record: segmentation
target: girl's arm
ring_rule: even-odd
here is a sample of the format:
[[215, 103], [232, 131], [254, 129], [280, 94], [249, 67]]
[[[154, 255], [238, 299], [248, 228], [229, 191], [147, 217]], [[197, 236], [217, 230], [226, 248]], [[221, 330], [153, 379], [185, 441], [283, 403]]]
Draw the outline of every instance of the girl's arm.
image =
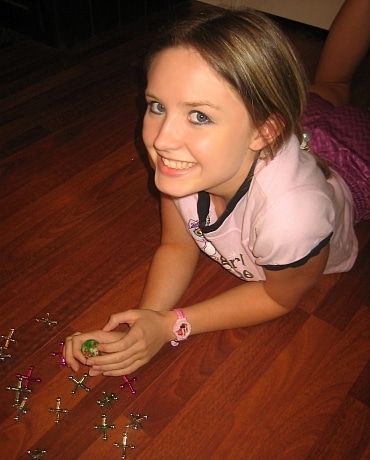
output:
[[149, 309], [159, 311], [170, 310], [178, 303], [189, 284], [192, 278], [199, 256], [199, 249], [196, 245], [186, 229], [183, 221], [171, 198], [162, 195], [161, 200], [161, 222], [162, 228], [161, 243], [153, 258], [143, 293], [139, 305], [138, 309]]
[[[168, 310], [174, 306], [191, 278], [192, 270], [183, 266], [180, 256], [186, 258], [186, 251], [193, 251], [187, 242], [189, 237], [192, 244], [198, 251], [190, 236], [171, 225], [170, 215], [179, 226], [184, 227], [183, 220], [179, 219], [177, 210], [170, 201], [165, 200], [164, 213], [168, 212], [165, 221], [163, 241], [168, 249], [153, 264], [141, 305], [142, 310], [131, 310], [113, 315], [102, 330], [111, 331], [120, 324], [127, 323], [130, 327], [128, 334], [113, 343], [102, 344], [101, 349], [106, 355], [89, 360], [88, 364], [93, 366], [93, 372], [103, 372], [107, 375], [121, 375], [133, 372], [151, 359], [162, 346], [175, 338], [172, 329], [176, 318], [174, 312]], [[316, 256], [312, 257], [304, 266], [276, 271], [266, 271], [266, 282], [246, 282], [221, 294], [183, 309], [192, 327], [192, 334], [249, 326], [265, 322], [286, 314], [297, 305], [303, 296], [317, 281], [323, 272], [329, 253], [329, 245]], [[195, 267], [195, 255], [184, 259], [191, 263], [191, 268]], [[181, 281], [180, 289], [176, 284], [176, 280]]]
[[279, 271], [271, 271], [265, 270], [266, 282], [246, 282], [215, 297], [184, 309], [188, 319], [192, 326], [192, 333], [196, 334], [210, 331], [249, 326], [263, 323], [281, 316], [287, 313], [296, 307], [306, 292], [313, 287], [321, 276], [325, 267], [329, 253], [329, 246], [325, 246], [317, 256], [311, 258], [305, 265], [295, 268], [289, 268]]
[[325, 99], [331, 102], [336, 106], [341, 106], [349, 103], [350, 85], [355, 72], [358, 66], [369, 50], [370, 40], [370, 4], [369, 0], [345, 0], [342, 6], [332, 24], [319, 60], [313, 84], [310, 89]]
[[[194, 323], [193, 329], [194, 333], [245, 326], [261, 323], [286, 313], [297, 305], [303, 296], [317, 281], [323, 272], [328, 258], [329, 245], [321, 251], [319, 255], [310, 259], [305, 265], [295, 268], [289, 268], [278, 271], [265, 270], [266, 282], [244, 282], [239, 286], [213, 298], [196, 304], [185, 309], [190, 318]], [[199, 249], [186, 229], [183, 221], [171, 198], [162, 196], [162, 235], [161, 244], [154, 257], [139, 308], [160, 311], [169, 311], [177, 304], [191, 280], [199, 255]], [[217, 316], [219, 320], [204, 320], [205, 316]], [[171, 313], [168, 317], [173, 318], [175, 314]]]
[[[150, 342], [151, 355], [145, 355], [146, 361], [159, 350], [165, 342], [171, 340], [171, 336], [163, 340], [163, 336], [167, 333], [170, 325], [166, 325], [161, 316], [155, 312], [171, 310], [181, 298], [192, 278], [199, 256], [199, 250], [186, 230], [184, 223], [173, 202], [168, 196], [161, 196], [161, 222], [162, 226], [161, 243], [153, 258], [146, 282], [138, 308], [146, 311], [143, 321], [138, 321], [136, 331], [146, 331], [147, 335], [151, 337]], [[63, 354], [69, 366], [75, 371], [79, 370], [80, 363], [86, 363], [86, 359], [81, 351], [82, 344], [89, 339], [96, 339], [99, 343], [100, 352], [109, 352], [118, 351], [127, 345], [119, 340], [124, 338], [127, 332], [113, 332], [107, 327], [102, 331], [96, 331], [82, 334], [76, 333], [66, 339]], [[106, 362], [117, 357], [115, 353], [110, 356], [102, 356], [102, 362]], [[90, 375], [98, 375], [101, 371], [90, 370]], [[139, 337], [135, 340], [143, 344], [143, 339]], [[132, 323], [132, 320], [123, 320], [122, 323]], [[136, 315], [139, 310], [129, 310]]]

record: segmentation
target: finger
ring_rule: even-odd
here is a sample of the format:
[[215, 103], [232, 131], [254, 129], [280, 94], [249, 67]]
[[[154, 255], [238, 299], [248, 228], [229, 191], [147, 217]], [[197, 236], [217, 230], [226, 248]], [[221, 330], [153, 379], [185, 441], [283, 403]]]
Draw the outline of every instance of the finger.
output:
[[78, 332], [66, 337], [65, 342], [63, 348], [63, 355], [65, 358], [65, 354], [68, 349], [70, 345], [72, 345], [73, 338], [78, 335], [80, 335], [82, 334]]
[[104, 326], [102, 330], [105, 331], [110, 331], [114, 329], [120, 325], [121, 323], [118, 318], [121, 315], [119, 314], [114, 314], [112, 315], [111, 315], [108, 321]]
[[130, 357], [131, 353], [128, 353], [124, 351], [119, 351], [114, 353], [106, 353], [99, 356], [94, 357], [90, 358], [86, 361], [86, 364], [93, 367], [98, 370], [102, 370], [103, 366], [116, 365], [123, 362]]
[[102, 352], [101, 356], [92, 357], [87, 360], [86, 364], [94, 367], [99, 370], [102, 370], [104, 365], [105, 366], [112, 364], [116, 366], [121, 364], [134, 357], [142, 353], [141, 349], [140, 344], [135, 337], [129, 337], [129, 335], [125, 335], [124, 337], [117, 341], [99, 346], [99, 348]]
[[101, 344], [99, 344], [99, 350], [103, 353], [113, 353], [121, 351], [125, 351], [131, 348], [134, 343], [134, 340], [129, 337], [128, 337], [127, 333], [122, 333], [119, 337], [119, 339], [113, 342]]
[[85, 355], [82, 350], [82, 345], [86, 340], [87, 338], [91, 338], [90, 335], [92, 334], [84, 334], [77, 332], [68, 337], [67, 337], [65, 345], [65, 351], [66, 361], [69, 366], [76, 372], [77, 372], [79, 368], [81, 363], [85, 365], [87, 359]]
[[95, 371], [99, 371], [108, 376], [121, 375], [127, 373], [129, 373], [133, 370], [138, 368], [142, 365], [148, 362], [150, 358], [147, 354], [140, 350], [136, 350], [128, 355], [124, 353], [117, 353], [105, 356], [109, 358], [109, 362], [104, 358], [104, 362], [100, 362], [91, 368]]
[[124, 368], [131, 364], [138, 359], [139, 353], [131, 353], [119, 352], [117, 353], [107, 354], [93, 360], [94, 361], [93, 365], [89, 359], [87, 364], [92, 366], [92, 369], [95, 371], [107, 372]]
[[91, 368], [88, 373], [89, 375], [93, 377], [96, 376], [101, 375], [102, 373], [101, 371], [97, 371]]
[[[75, 359], [84, 364], [85, 364], [90, 354], [94, 354], [96, 345], [92, 342], [96, 341], [99, 345], [99, 342], [104, 341], [110, 339], [106, 337], [107, 333], [101, 333], [101, 331], [93, 331], [95, 332], [73, 334], [67, 344], [68, 350], [72, 348], [72, 354]], [[121, 335], [113, 336], [113, 340], [116, 340], [121, 337]]]
[[114, 314], [111, 315], [107, 323], [103, 326], [103, 331], [110, 331], [114, 329], [123, 324], [128, 325], [126, 326], [130, 327], [130, 323], [134, 321], [137, 317], [137, 310], [127, 310], [127, 311]]
[[132, 374], [136, 371], [142, 366], [146, 364], [149, 360], [142, 360], [138, 359], [140, 360], [135, 360], [133, 363], [127, 364], [117, 369], [113, 369], [113, 370], [103, 372], [104, 377], [105, 376], [112, 376], [112, 377]]
[[69, 367], [75, 372], [77, 372], [79, 368], [79, 363], [75, 358], [73, 354], [73, 342], [72, 337], [67, 337], [63, 349], [63, 356], [68, 366]]

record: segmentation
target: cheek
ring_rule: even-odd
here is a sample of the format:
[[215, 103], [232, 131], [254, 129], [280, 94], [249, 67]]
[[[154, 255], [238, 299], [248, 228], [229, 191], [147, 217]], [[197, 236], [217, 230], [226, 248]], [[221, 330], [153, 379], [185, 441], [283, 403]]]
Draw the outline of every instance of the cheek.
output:
[[146, 147], [148, 148], [152, 146], [155, 136], [154, 128], [153, 123], [151, 123], [147, 116], [144, 116], [143, 122], [142, 135], [143, 141]]
[[188, 146], [192, 151], [194, 156], [206, 164], [210, 164], [217, 168], [225, 162], [225, 158], [229, 157], [232, 144], [232, 140], [225, 139], [221, 132], [214, 131], [211, 135], [189, 136], [190, 140]]

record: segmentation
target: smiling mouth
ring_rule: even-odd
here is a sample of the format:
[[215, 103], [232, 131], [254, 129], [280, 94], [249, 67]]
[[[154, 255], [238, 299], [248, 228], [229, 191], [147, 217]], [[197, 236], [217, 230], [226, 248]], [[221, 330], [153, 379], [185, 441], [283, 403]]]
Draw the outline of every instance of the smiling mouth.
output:
[[197, 163], [180, 161], [171, 160], [161, 157], [161, 159], [164, 165], [172, 169], [183, 170], [188, 169], [194, 166]]

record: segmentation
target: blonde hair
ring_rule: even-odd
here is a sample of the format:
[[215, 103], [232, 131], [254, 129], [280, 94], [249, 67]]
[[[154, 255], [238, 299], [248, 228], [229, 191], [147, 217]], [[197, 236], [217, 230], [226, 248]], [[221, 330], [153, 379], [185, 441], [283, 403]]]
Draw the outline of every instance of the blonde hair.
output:
[[146, 65], [147, 72], [158, 53], [165, 49], [173, 47], [182, 47], [195, 49], [207, 63], [233, 87], [243, 100], [257, 128], [273, 122], [273, 128], [278, 134], [263, 151], [266, 158], [272, 158], [284, 142], [294, 133], [302, 142], [302, 134], [300, 119], [307, 99], [307, 82], [305, 73], [290, 44], [277, 25], [265, 15], [252, 9], [238, 10], [219, 10], [197, 13], [165, 28], [153, 44], [147, 56]]

